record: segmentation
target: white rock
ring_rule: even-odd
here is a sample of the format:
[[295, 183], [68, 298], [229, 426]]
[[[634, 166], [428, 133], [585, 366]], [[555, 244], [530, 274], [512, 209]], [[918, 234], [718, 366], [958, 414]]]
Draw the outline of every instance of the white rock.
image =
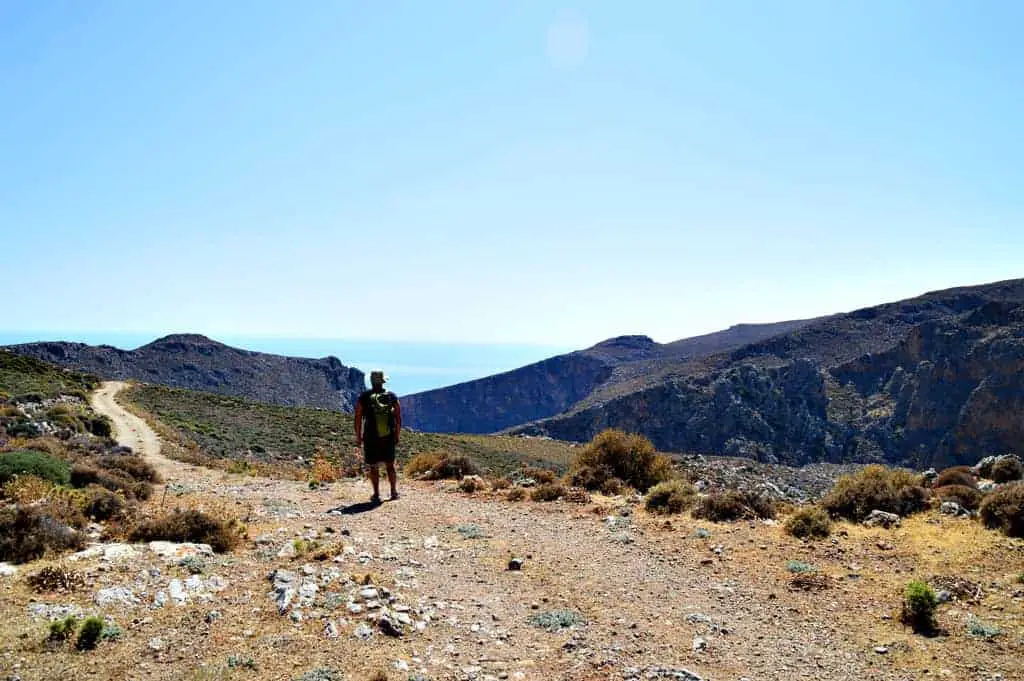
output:
[[435, 549], [439, 547], [439, 541], [437, 537], [432, 535], [433, 536], [426, 537], [423, 541], [423, 545], [425, 549]]
[[131, 606], [139, 603], [139, 599], [135, 595], [133, 591], [125, 587], [110, 587], [98, 591], [95, 595], [94, 599], [97, 605], [101, 607], [107, 607], [117, 605]]
[[148, 544], [149, 550], [161, 557], [167, 559], [179, 559], [190, 556], [195, 556], [214, 557], [214, 552], [209, 544], [177, 543], [165, 541], [153, 541]]
[[139, 552], [136, 548], [130, 545], [118, 543], [118, 544], [105, 545], [102, 556], [102, 560], [109, 562], [117, 562], [130, 560], [134, 559], [138, 556]]
[[188, 596], [185, 588], [180, 579], [173, 579], [169, 584], [168, 590], [169, 590], [171, 600], [177, 605], [185, 605], [188, 601]]
[[18, 571], [17, 567], [4, 562], [0, 564], [0, 577], [12, 577], [16, 575]]

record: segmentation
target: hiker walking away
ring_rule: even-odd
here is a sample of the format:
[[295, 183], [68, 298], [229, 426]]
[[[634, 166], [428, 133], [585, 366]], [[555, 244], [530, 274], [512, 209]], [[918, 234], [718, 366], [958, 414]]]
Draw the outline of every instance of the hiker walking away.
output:
[[390, 500], [398, 499], [395, 464], [396, 446], [399, 442], [401, 426], [401, 413], [399, 401], [396, 395], [383, 387], [387, 379], [382, 371], [372, 371], [370, 375], [371, 389], [360, 394], [355, 407], [355, 432], [357, 447], [363, 447], [364, 461], [369, 467], [369, 475], [373, 490], [372, 503], [380, 503], [379, 484], [379, 465], [384, 462], [390, 486]]

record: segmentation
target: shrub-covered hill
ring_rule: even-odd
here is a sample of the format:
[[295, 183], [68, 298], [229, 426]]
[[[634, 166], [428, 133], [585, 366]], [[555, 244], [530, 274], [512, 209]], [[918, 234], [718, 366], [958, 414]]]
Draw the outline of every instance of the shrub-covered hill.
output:
[[37, 401], [63, 394], [83, 398], [98, 385], [99, 379], [93, 375], [67, 370], [34, 358], [19, 355], [0, 349], [0, 398], [13, 398], [17, 400]]
[[[334, 410], [270, 405], [222, 395], [142, 384], [122, 393], [123, 399], [147, 412], [173, 431], [173, 435], [187, 447], [205, 457], [255, 463], [303, 465], [318, 455], [343, 461], [354, 461], [355, 448], [352, 415]], [[403, 430], [397, 457], [404, 462], [414, 454], [436, 450], [468, 455], [487, 471], [497, 473], [516, 470], [525, 465], [538, 465], [564, 471], [571, 459], [572, 447], [568, 444], [546, 439], [509, 436], [444, 435]]]

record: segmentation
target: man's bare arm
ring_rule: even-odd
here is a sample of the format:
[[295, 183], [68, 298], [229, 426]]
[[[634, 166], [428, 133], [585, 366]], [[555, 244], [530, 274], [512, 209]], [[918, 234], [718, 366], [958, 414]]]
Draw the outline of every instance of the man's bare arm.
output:
[[354, 427], [357, 447], [362, 444], [362, 424], [363, 420], [362, 415], [362, 407], [361, 402], [357, 401], [354, 412]]

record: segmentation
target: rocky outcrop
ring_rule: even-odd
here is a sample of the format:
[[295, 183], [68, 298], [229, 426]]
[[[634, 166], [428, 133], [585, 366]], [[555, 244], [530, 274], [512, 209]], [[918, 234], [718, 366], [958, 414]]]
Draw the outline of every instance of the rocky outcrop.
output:
[[311, 406], [350, 411], [365, 382], [362, 371], [344, 365], [335, 356], [319, 359], [295, 358], [237, 349], [198, 335], [171, 335], [131, 351], [107, 346], [92, 346], [79, 343], [49, 342], [9, 346], [7, 350], [25, 356], [29, 356], [67, 368], [90, 372], [106, 379], [125, 380], [129, 379], [246, 398], [273, 404], [292, 406]]

